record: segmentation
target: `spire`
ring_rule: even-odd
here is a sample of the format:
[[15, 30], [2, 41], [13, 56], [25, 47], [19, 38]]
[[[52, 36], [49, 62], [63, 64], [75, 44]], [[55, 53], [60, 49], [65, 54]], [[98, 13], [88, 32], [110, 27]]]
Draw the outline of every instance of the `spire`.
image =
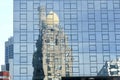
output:
[[42, 21], [46, 21], [46, 9], [43, 5], [42, 8], [41, 6], [39, 10], [40, 14], [40, 20]]

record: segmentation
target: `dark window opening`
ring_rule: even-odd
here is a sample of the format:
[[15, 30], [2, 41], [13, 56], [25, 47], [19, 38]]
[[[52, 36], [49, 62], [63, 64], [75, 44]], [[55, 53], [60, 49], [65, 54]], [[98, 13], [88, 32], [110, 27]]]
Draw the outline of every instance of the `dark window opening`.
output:
[[55, 40], [56, 45], [58, 45], [58, 39]]
[[54, 31], [54, 29], [51, 29], [51, 31]]
[[69, 72], [66, 72], [66, 77], [70, 76], [69, 75]]
[[50, 43], [50, 40], [48, 39], [44, 41], [47, 43]]
[[118, 71], [111, 71], [110, 74], [113, 75], [118, 75]]
[[48, 76], [51, 76], [51, 73], [48, 73]]
[[48, 80], [52, 80], [52, 78], [48, 78]]
[[118, 66], [116, 65], [110, 65], [110, 68], [113, 68], [118, 69]]
[[49, 65], [48, 67], [48, 71], [52, 70], [51, 69]]

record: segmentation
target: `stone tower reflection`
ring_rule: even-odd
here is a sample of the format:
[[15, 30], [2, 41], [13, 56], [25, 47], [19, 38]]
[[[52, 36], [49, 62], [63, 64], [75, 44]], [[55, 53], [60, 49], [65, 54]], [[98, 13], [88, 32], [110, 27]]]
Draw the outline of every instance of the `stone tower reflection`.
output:
[[[59, 24], [59, 19], [58, 15], [54, 12], [53, 11], [49, 12], [46, 18], [45, 19], [46, 13], [45, 8], [41, 9], [39, 10], [41, 10], [40, 13], [40, 33], [39, 38], [36, 45], [37, 49], [40, 49], [36, 51], [39, 51], [35, 53], [34, 54], [33, 63], [34, 68], [34, 72], [40, 69], [38, 69], [38, 68], [42, 69], [39, 71], [42, 72], [38, 75], [42, 75], [41, 76], [39, 80], [43, 79], [44, 77], [44, 80], [61, 80], [61, 77], [64, 76], [72, 76], [72, 52], [70, 48], [68, 46], [68, 39], [67, 41], [68, 37], [65, 34], [61, 28], [61, 26]], [[34, 67], [36, 66], [37, 63], [38, 65], [38, 67]], [[37, 54], [39, 55], [36, 55]]]

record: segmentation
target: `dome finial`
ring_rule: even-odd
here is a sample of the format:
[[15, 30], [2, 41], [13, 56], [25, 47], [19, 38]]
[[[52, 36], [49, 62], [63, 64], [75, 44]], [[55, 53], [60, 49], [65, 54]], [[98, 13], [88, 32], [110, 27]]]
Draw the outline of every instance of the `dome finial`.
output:
[[47, 14], [46, 24], [50, 26], [57, 25], [59, 24], [59, 18], [57, 14], [55, 12], [51, 11], [50, 11], [48, 15]]

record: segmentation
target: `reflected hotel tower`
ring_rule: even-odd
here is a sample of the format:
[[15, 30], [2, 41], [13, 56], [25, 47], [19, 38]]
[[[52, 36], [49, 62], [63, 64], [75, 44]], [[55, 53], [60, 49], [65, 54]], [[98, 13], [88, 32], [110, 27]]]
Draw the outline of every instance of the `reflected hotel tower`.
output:
[[[34, 66], [33, 80], [40, 79], [38, 80], [42, 80], [44, 77], [44, 80], [61, 80], [61, 77], [66, 76], [72, 76], [72, 52], [70, 48], [68, 46], [68, 39], [67, 37], [60, 27], [59, 23], [59, 19], [58, 15], [54, 12], [52, 11], [48, 13], [47, 18], [46, 15], [46, 11], [44, 7], [41, 7], [39, 11], [40, 11], [40, 33], [39, 38], [36, 45], [37, 49], [38, 50], [34, 53], [33, 60], [33, 68]], [[36, 65], [37, 64], [39, 65]]]

